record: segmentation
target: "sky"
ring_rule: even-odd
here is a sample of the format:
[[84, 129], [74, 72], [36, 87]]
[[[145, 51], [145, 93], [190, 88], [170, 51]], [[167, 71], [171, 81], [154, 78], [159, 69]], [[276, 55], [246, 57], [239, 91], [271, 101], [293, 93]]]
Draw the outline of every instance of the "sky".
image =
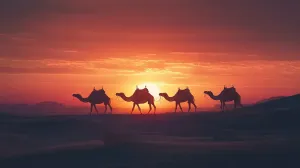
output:
[[[123, 92], [127, 95], [131, 95], [135, 89], [136, 85], [153, 84], [158, 87], [159, 91], [174, 95], [179, 87], [184, 88], [189, 87], [196, 99], [196, 104], [200, 107], [209, 107], [219, 103], [204, 96], [203, 91], [210, 90], [217, 94], [221, 91], [224, 85], [230, 86], [234, 85], [241, 96], [244, 104], [252, 103], [265, 98], [273, 96], [290, 95], [299, 93], [300, 75], [300, 4], [295, 0], [246, 0], [240, 1], [234, 0], [142, 0], [17, 0], [2, 0], [0, 4], [0, 92], [0, 103], [33, 103], [52, 100], [71, 105], [81, 105], [82, 103], [73, 99], [71, 95], [77, 92], [87, 97], [94, 87], [99, 88], [104, 87], [108, 96], [112, 98], [113, 106], [130, 108], [133, 104], [117, 101], [115, 92]], [[174, 103], [160, 101], [160, 107], [173, 107]]]

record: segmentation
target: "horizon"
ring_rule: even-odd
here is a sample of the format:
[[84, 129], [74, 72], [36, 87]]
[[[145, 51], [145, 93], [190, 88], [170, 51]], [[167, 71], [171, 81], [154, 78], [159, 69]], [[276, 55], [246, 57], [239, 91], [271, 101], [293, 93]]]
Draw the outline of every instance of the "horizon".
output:
[[[84, 115], [88, 113], [86, 109], [90, 109], [90, 104], [86, 103], [77, 105], [69, 105], [54, 101], [44, 101], [35, 103], [31, 104], [22, 104], [15, 103], [11, 104], [0, 104], [0, 110], [4, 110], [2, 112], [10, 113], [11, 114], [24, 116], [37, 115], [43, 115], [41, 116], [48, 115]], [[300, 94], [285, 96], [278, 96], [266, 98], [256, 102], [252, 104], [242, 104], [246, 107], [250, 107], [262, 103], [282, 98], [285, 98], [300, 95]], [[220, 112], [220, 104], [215, 104], [209, 107], [197, 107], [196, 113], [209, 112]], [[130, 114], [130, 108], [122, 107], [113, 108], [113, 114]], [[174, 108], [164, 107], [166, 108], [160, 108], [155, 112], [158, 114], [163, 114], [174, 113]], [[234, 104], [230, 102], [225, 105], [227, 106], [226, 110], [230, 110], [234, 108]], [[97, 106], [99, 113], [100, 114], [104, 114], [104, 106]], [[188, 107], [186, 103], [182, 104], [183, 109], [183, 113], [186, 113]], [[146, 115], [147, 109], [142, 109], [142, 113]], [[133, 114], [141, 114], [137, 111], [134, 111]], [[24, 109], [24, 105], [29, 109]], [[93, 114], [98, 114], [94, 110]], [[177, 111], [177, 113], [182, 113], [181, 111]], [[20, 106], [17, 105], [22, 105], [22, 109]], [[59, 107], [54, 105], [59, 105]], [[38, 109], [35, 107], [39, 107]], [[143, 107], [142, 105], [139, 106]], [[191, 112], [194, 113], [194, 111]]]
[[[43, 100], [45, 101], [30, 102], [32, 103], [16, 102], [0, 103], [0, 105], [23, 105], [21, 104], [28, 105], [37, 105], [43, 103], [54, 103], [59, 104], [64, 106], [73, 107], [83, 107], [90, 106], [89, 103], [70, 104], [65, 104], [61, 102], [53, 100]], [[253, 102], [254, 103], [244, 104], [247, 105], [252, 105], [260, 102], [263, 101], [267, 100], [271, 98], [283, 97], [287, 97], [292, 96], [299, 95], [300, 93], [296, 93], [298, 94], [286, 95], [288, 96], [277, 95], [279, 96], [266, 97], [257, 101]], [[219, 104], [217, 101], [216, 103], [211, 105], [212, 106], [206, 106], [202, 108], [210, 108], [219, 105]], [[118, 109], [128, 109], [128, 107], [118, 107]], [[161, 100], [156, 100], [155, 102], [159, 104], [160, 102], [161, 104]], [[232, 105], [234, 104], [233, 102], [229, 102], [228, 105]], [[162, 109], [170, 109], [170, 107], [166, 107]], [[117, 101], [121, 101], [125, 102], [124, 100], [119, 100]], [[167, 102], [169, 101], [165, 100], [163, 100]], [[159, 98], [162, 99], [163, 99], [163, 97]], [[173, 102], [168, 102], [171, 103]], [[100, 105], [99, 103], [98, 105]]]
[[[145, 85], [152, 86], [150, 90], [156, 99], [159, 92], [166, 92], [172, 97], [179, 88], [189, 87], [195, 98], [196, 105], [200, 108], [207, 108], [219, 103], [204, 96], [203, 91], [212, 90], [215, 95], [221, 92], [224, 85], [229, 86], [234, 85], [241, 96], [242, 103], [251, 104], [263, 99], [276, 96], [288, 96], [300, 93], [300, 49], [299, 18], [300, 12], [296, 3], [290, 0], [283, 3], [272, 0], [267, 0], [256, 2], [250, 0], [242, 1], [228, 1], [216, 0], [214, 4], [210, 1], [190, 1], [178, 0], [170, 2], [165, 0], [140, 1], [134, 0], [120, 1], [96, 0], [59, 0], [53, 0], [27, 1], [17, 0], [13, 3], [6, 0], [0, 8], [1, 16], [11, 16], [0, 18], [1, 23], [5, 23], [0, 28], [0, 77], [4, 82], [0, 82], [0, 103], [21, 103], [30, 104], [47, 100], [55, 101], [69, 105], [84, 106], [81, 102], [72, 98], [72, 94], [79, 93], [85, 98], [90, 94], [93, 88], [99, 89], [103, 86], [108, 96], [112, 99], [113, 108], [132, 108], [132, 103], [117, 101], [115, 93], [123, 92], [128, 96], [132, 95], [137, 84], [140, 88]], [[163, 100], [161, 104], [157, 104], [157, 108], [173, 108], [176, 104]], [[141, 109], [149, 108], [147, 104], [142, 104]]]

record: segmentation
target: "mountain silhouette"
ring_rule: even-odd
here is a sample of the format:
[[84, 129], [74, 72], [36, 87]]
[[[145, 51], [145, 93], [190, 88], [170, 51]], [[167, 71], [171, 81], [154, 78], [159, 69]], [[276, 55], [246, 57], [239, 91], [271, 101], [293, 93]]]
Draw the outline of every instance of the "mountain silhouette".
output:
[[36, 104], [31, 106], [31, 109], [35, 111], [36, 110], [42, 112], [61, 112], [65, 111], [66, 107], [61, 103], [56, 102], [52, 101], [45, 101], [37, 103]]
[[287, 96], [275, 96], [273, 97], [272, 97], [264, 99], [261, 100], [256, 102], [256, 104], [259, 104], [274, 100], [280, 99], [285, 97]]
[[58, 102], [52, 101], [45, 101], [37, 103], [34, 105], [39, 106], [65, 106], [63, 104]]
[[0, 112], [2, 112], [14, 114], [33, 114], [52, 113], [61, 113], [66, 112], [68, 108], [64, 105], [64, 104], [53, 101], [44, 101], [34, 104], [0, 104]]
[[286, 109], [300, 109], [300, 94], [298, 94], [294, 95], [285, 97], [279, 97], [271, 99], [270, 99], [267, 101], [260, 103], [254, 105], [247, 108], [249, 108], [259, 110], [269, 110]]

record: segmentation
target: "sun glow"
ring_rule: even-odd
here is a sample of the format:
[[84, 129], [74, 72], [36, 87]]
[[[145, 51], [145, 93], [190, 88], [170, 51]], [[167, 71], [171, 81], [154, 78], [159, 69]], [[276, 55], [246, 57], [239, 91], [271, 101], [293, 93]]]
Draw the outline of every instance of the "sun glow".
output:
[[142, 89], [146, 87], [148, 88], [150, 94], [155, 98], [159, 97], [159, 93], [160, 91], [157, 85], [152, 83], [144, 83], [137, 86], [139, 87], [137, 88]]

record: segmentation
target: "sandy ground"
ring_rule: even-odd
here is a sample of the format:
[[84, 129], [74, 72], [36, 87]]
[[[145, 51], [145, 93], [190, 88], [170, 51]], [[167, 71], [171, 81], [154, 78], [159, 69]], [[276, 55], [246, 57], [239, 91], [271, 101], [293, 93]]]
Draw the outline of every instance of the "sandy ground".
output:
[[300, 125], [299, 121], [300, 117], [298, 110], [257, 112], [253, 111], [238, 111], [222, 113], [186, 113], [151, 115], [116, 115], [82, 116], [52, 116], [26, 117], [1, 114], [0, 121], [0, 167], [129, 167], [245, 167], [299, 167], [300, 145]]

